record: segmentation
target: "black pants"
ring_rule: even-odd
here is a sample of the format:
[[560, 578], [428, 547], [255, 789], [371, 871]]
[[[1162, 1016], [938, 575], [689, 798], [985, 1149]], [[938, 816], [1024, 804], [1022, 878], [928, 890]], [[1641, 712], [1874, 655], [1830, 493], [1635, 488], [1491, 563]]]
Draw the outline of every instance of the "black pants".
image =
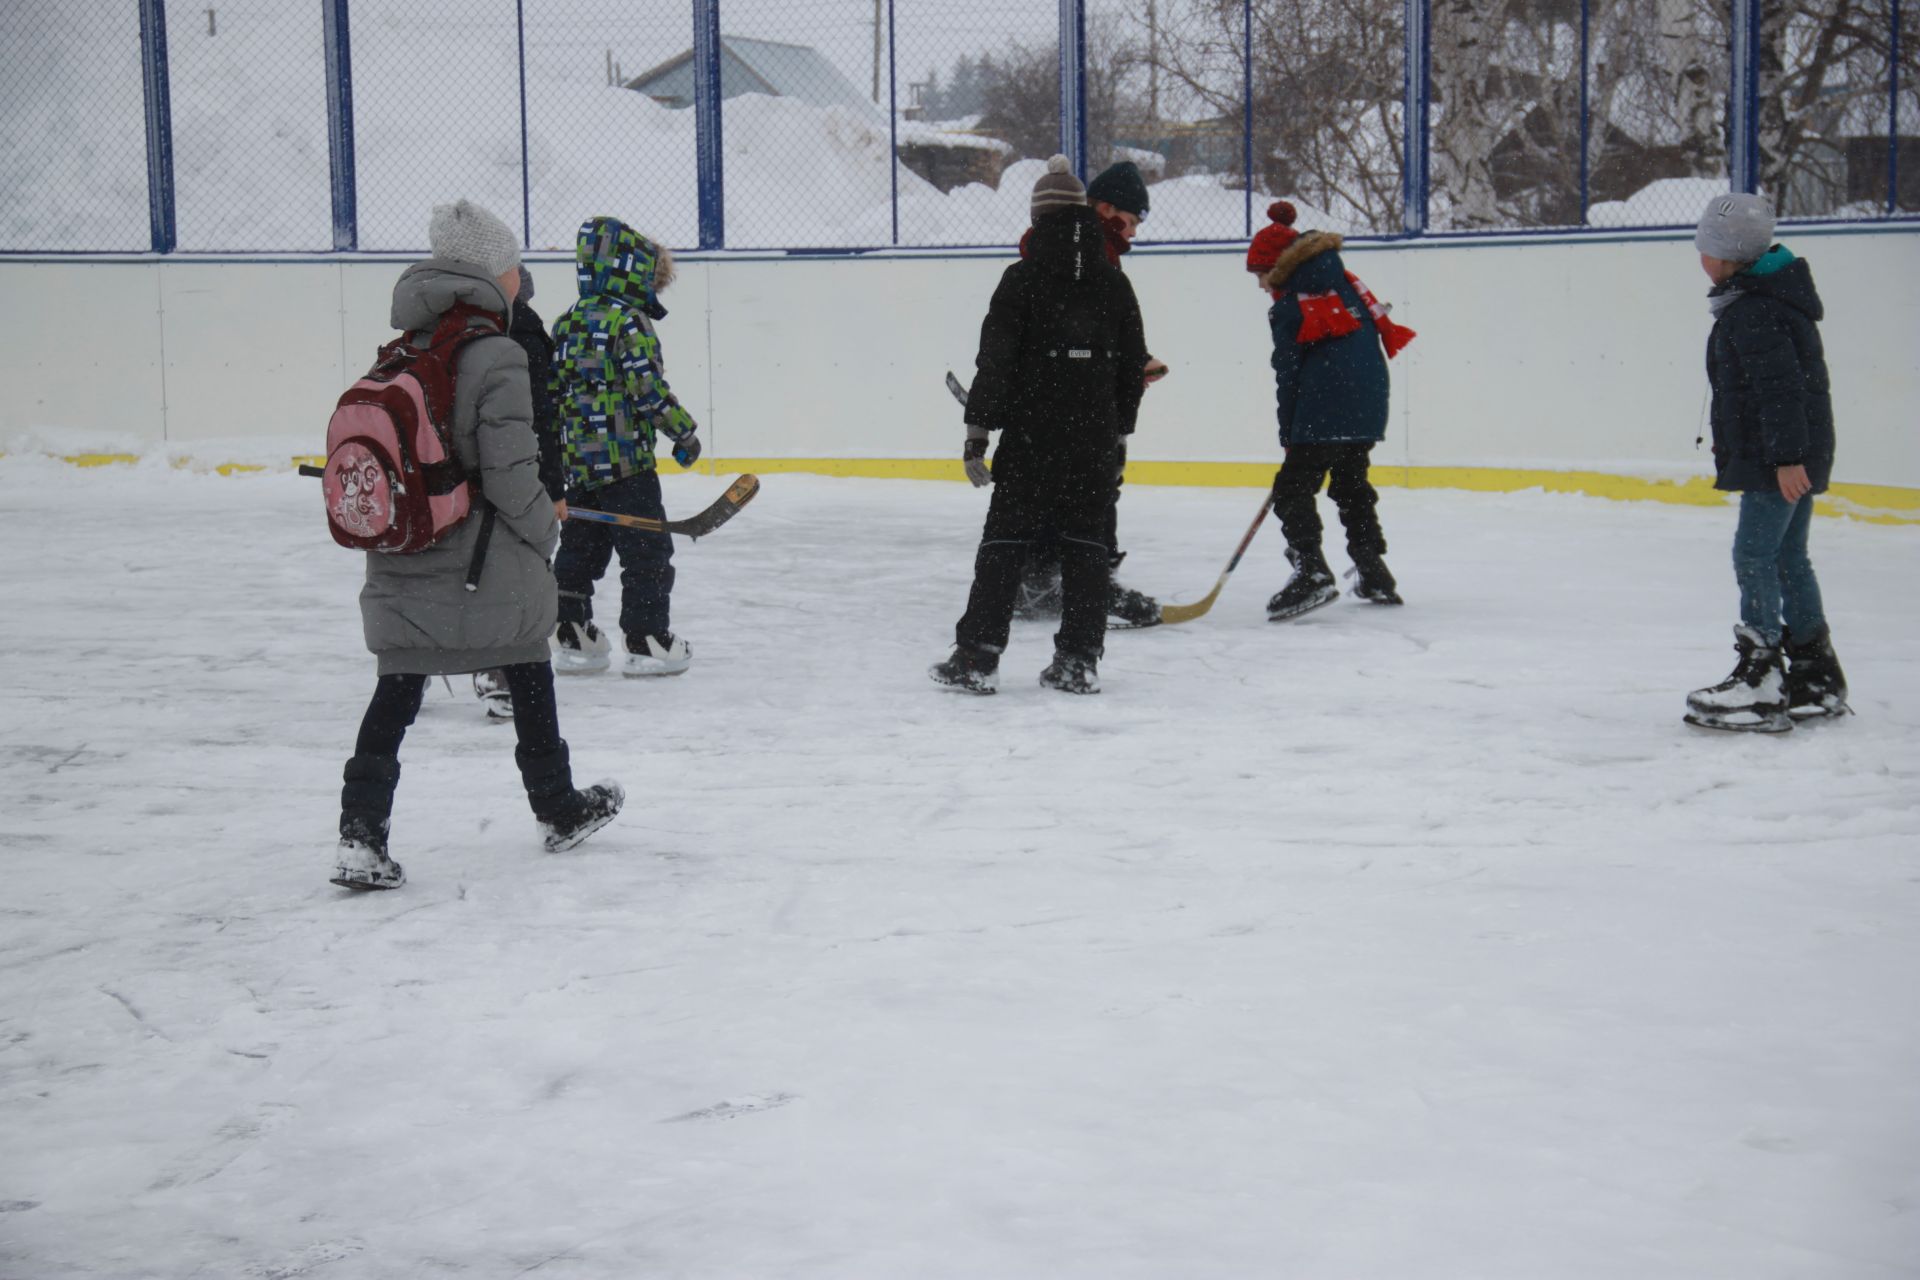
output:
[[1040, 447], [1024, 435], [1004, 435], [993, 459], [994, 485], [976, 562], [967, 610], [955, 628], [959, 645], [997, 652], [1005, 650], [1023, 566], [1031, 546], [1049, 538], [1058, 545], [1062, 569], [1062, 624], [1055, 638], [1057, 649], [1097, 659], [1103, 653], [1110, 582], [1108, 522], [1113, 500], [1116, 443], [1111, 440], [1069, 438]]
[[1304, 444], [1290, 446], [1274, 481], [1275, 513], [1281, 523], [1288, 546], [1303, 553], [1320, 551], [1323, 529], [1315, 499], [1324, 481], [1346, 532], [1348, 555], [1357, 560], [1384, 556], [1386, 543], [1377, 515], [1377, 494], [1367, 478], [1372, 442]]
[[[594, 522], [567, 520], [553, 570], [559, 590], [558, 621], [582, 624], [591, 619], [594, 583], [603, 575], [617, 552], [621, 565], [620, 631], [627, 637], [670, 635], [670, 595], [675, 578], [672, 537], [666, 534]], [[585, 507], [664, 521], [665, 515], [658, 472], [646, 471], [589, 491], [570, 493], [568, 501]]]
[[[418, 715], [429, 676], [408, 674], [380, 676], [360, 728], [355, 749], [357, 756], [397, 757], [406, 732]], [[510, 665], [502, 668], [513, 698], [515, 727], [521, 752], [529, 755], [553, 751], [561, 745], [551, 665], [545, 662]]]

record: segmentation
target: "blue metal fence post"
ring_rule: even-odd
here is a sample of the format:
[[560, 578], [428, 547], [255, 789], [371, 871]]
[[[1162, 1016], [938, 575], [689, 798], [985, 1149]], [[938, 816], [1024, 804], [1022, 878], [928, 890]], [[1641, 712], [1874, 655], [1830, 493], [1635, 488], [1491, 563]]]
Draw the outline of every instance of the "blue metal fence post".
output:
[[322, 0], [328, 121], [333, 239], [333, 249], [339, 253], [358, 249], [357, 194], [348, 0]]
[[1590, 16], [1591, 0], [1581, 0], [1580, 25], [1580, 46], [1579, 140], [1580, 150], [1578, 179], [1579, 191], [1579, 226], [1587, 225], [1590, 200], [1590, 156], [1591, 134], [1590, 105]]
[[162, 254], [172, 252], [177, 246], [176, 195], [172, 148], [172, 129], [164, 0], [139, 0], [149, 198], [151, 251]]
[[1900, 37], [1902, 0], [1892, 0], [1891, 13], [1889, 92], [1888, 189], [1886, 211], [1890, 217], [1898, 212], [1898, 167], [1899, 111], [1901, 44]]
[[693, 68], [698, 194], [698, 225], [699, 247], [705, 251], [725, 247], [724, 184], [722, 133], [721, 34], [719, 0], [693, 0], [694, 42]]
[[1760, 165], [1758, 131], [1759, 96], [1758, 85], [1761, 14], [1761, 0], [1732, 0], [1730, 101], [1728, 105], [1730, 186], [1733, 191], [1752, 193], [1758, 189]]
[[1244, 217], [1245, 222], [1244, 233], [1249, 239], [1253, 233], [1253, 193], [1255, 180], [1253, 168], [1253, 65], [1252, 0], [1243, 0], [1243, 170], [1245, 178]]
[[1085, 181], [1088, 160], [1085, 79], [1085, 0], [1060, 0], [1059, 17], [1060, 111], [1061, 152], [1067, 157], [1072, 171]]
[[1425, 233], [1429, 224], [1430, 170], [1429, 131], [1431, 91], [1429, 42], [1431, 22], [1430, 0], [1405, 0], [1406, 52], [1405, 99], [1403, 129], [1403, 231], [1411, 236]]
[[890, 151], [890, 167], [892, 226], [892, 243], [896, 246], [900, 243], [899, 226], [899, 180], [898, 129], [899, 111], [897, 97], [897, 43], [895, 25], [896, 0], [887, 0]]
[[518, 45], [520, 129], [523, 207], [523, 247], [531, 248], [530, 190], [530, 165], [529, 156], [525, 25], [523, 0], [516, 0], [516, 25]]

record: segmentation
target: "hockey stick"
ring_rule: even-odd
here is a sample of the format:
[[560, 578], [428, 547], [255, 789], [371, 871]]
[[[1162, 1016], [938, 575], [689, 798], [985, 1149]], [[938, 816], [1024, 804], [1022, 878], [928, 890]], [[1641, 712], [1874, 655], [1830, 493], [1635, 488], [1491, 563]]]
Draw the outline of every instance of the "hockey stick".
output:
[[1274, 505], [1274, 495], [1269, 491], [1255, 520], [1247, 530], [1213, 588], [1203, 599], [1190, 605], [1161, 605], [1161, 622], [1167, 624], [1180, 623], [1197, 619], [1209, 611], [1221, 593], [1224, 586]]
[[759, 487], [757, 476], [747, 473], [737, 478], [722, 495], [702, 511], [686, 519], [662, 521], [568, 505], [568, 518], [685, 536], [696, 539], [712, 533], [729, 520], [757, 494]]
[[958, 379], [952, 371], [947, 371], [945, 378], [946, 385], [949, 391], [963, 408], [968, 404], [969, 390]]
[[[745, 474], [736, 479], [723, 494], [705, 509], [686, 519], [663, 521], [579, 507], [569, 507], [569, 518], [684, 536], [696, 539], [712, 533], [729, 520], [757, 494], [759, 487], [757, 475]], [[318, 478], [325, 475], [324, 469], [303, 464], [297, 468], [299, 475]]]

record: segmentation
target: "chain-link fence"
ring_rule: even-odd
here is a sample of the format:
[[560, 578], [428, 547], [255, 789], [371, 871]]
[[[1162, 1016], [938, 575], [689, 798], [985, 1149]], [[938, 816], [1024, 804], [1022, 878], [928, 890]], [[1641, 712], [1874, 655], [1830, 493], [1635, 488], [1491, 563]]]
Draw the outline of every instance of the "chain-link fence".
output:
[[1048, 155], [1064, 151], [1087, 178], [1116, 161], [1133, 162], [1150, 186], [1143, 242], [1218, 243], [1244, 240], [1284, 196], [1306, 224], [1374, 236], [1686, 226], [1712, 192], [1758, 188], [1790, 219], [1880, 219], [1920, 214], [1920, 0], [1082, 0], [318, 0], [175, 0], [14, 0], [0, 7], [0, 250], [19, 252], [420, 250], [431, 204], [464, 193], [521, 228], [530, 249], [566, 251], [584, 217], [612, 213], [674, 246], [753, 251], [1009, 245], [1027, 225], [1027, 196]]

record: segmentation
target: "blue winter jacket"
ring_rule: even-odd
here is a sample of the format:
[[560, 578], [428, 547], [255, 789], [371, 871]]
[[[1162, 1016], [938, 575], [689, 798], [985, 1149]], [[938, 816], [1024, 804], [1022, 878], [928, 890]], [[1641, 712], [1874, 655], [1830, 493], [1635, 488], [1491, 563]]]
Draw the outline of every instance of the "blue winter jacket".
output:
[[[1379, 334], [1370, 312], [1347, 277], [1339, 252], [1341, 236], [1313, 230], [1294, 240], [1262, 281], [1277, 297], [1269, 313], [1274, 348], [1271, 362], [1276, 376], [1277, 413], [1281, 445], [1377, 442], [1384, 439], [1389, 407], [1389, 376]], [[1330, 292], [1359, 327], [1344, 335], [1301, 343], [1302, 299], [1322, 298]]]

